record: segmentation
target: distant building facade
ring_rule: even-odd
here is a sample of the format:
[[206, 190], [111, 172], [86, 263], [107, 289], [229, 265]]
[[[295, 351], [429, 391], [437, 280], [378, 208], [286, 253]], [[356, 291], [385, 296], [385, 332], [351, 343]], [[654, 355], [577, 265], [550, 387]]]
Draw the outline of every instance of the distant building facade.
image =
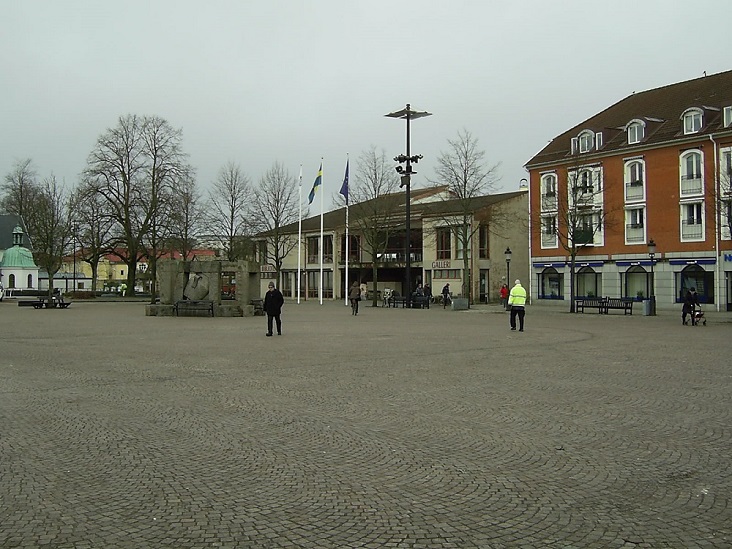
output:
[[[560, 134], [526, 164], [530, 174], [530, 213], [531, 283], [535, 299], [562, 301], [570, 296], [569, 251], [573, 235], [578, 251], [575, 273], [575, 295], [620, 296], [642, 299], [654, 294], [659, 306], [679, 304], [688, 288], [695, 287], [702, 302], [727, 310], [732, 309], [732, 188], [732, 70], [631, 95]], [[570, 213], [581, 222], [572, 236], [567, 234]], [[654, 257], [649, 256], [649, 244], [656, 244]]]

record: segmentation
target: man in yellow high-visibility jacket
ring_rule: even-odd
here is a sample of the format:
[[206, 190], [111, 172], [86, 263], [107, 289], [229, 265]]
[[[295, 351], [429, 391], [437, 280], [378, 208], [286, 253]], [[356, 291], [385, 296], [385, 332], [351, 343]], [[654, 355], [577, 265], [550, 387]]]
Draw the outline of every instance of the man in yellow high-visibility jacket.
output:
[[510, 315], [510, 322], [511, 330], [516, 330], [516, 318], [518, 315], [519, 321], [519, 331], [524, 332], [524, 327], [525, 305], [527, 294], [525, 289], [521, 284], [520, 279], [515, 279], [515, 286], [511, 289], [508, 300], [508, 304], [511, 310]]

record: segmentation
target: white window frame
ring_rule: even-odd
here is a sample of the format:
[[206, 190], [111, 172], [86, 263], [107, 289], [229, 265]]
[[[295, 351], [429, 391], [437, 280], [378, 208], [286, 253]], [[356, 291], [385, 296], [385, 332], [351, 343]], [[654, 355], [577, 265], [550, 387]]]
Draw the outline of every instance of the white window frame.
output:
[[557, 197], [557, 175], [553, 173], [550, 174], [547, 174], [542, 177], [542, 196], [549, 197]]
[[602, 148], [603, 142], [603, 136], [601, 132], [597, 132], [595, 135], [595, 149], [598, 150]]
[[585, 244], [581, 244], [581, 246], [591, 246], [595, 247], [604, 245], [603, 228], [599, 212], [589, 212], [580, 214], [578, 220], [578, 228], [580, 220], [583, 227], [588, 227], [585, 221], [589, 220], [590, 222], [588, 230], [592, 231], [592, 242]]
[[703, 126], [703, 114], [701, 110], [695, 108], [693, 109], [689, 109], [683, 113], [682, 117], [683, 123], [683, 129], [684, 135], [694, 134], [699, 132]]
[[626, 131], [628, 144], [635, 144], [641, 142], [644, 137], [645, 131], [645, 125], [642, 121], [638, 120], [634, 120], [629, 123], [626, 127]]
[[594, 134], [590, 131], [584, 131], [578, 136], [579, 144], [579, 153], [585, 153], [589, 152], [593, 149], [594, 139]]
[[[686, 202], [681, 204], [680, 242], [701, 242], [705, 240], [705, 212], [704, 201], [695, 201], [693, 202]], [[691, 232], [688, 230], [684, 231], [684, 226], [700, 226], [700, 236], [685, 236], [685, 233]], [[693, 207], [693, 216], [688, 214]]]
[[[704, 159], [703, 152], [699, 149], [691, 149], [683, 152], [680, 156], [679, 177], [679, 182], [680, 196], [683, 198], [702, 195], [704, 194]], [[699, 159], [692, 168], [692, 172], [688, 171], [689, 159], [693, 157]]]
[[646, 209], [644, 205], [628, 207], [625, 211], [625, 245], [631, 245], [646, 244]]
[[727, 106], [723, 108], [723, 126], [726, 128], [732, 126], [732, 106]]
[[722, 200], [721, 218], [721, 232], [720, 230], [722, 240], [732, 240], [732, 233], [730, 229], [730, 223], [732, 223], [732, 199], [728, 198]]
[[720, 149], [720, 162], [719, 171], [721, 192], [723, 196], [729, 196], [732, 192], [732, 147], [725, 147]]
[[542, 216], [541, 221], [540, 237], [542, 249], [547, 249], [558, 248], [557, 222], [558, 223], [557, 215], [549, 215], [547, 216]]

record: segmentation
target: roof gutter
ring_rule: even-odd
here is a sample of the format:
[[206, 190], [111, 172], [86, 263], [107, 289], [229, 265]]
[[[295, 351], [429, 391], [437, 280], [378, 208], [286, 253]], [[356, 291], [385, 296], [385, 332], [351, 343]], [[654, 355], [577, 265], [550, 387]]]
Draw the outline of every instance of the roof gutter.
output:
[[715, 272], [715, 300], [717, 313], [721, 310], [720, 303], [722, 295], [721, 288], [722, 290], [721, 282], [722, 266], [721, 262], [722, 256], [720, 248], [721, 242], [721, 205], [718, 200], [721, 195], [719, 172], [718, 167], [718, 144], [714, 139], [713, 134], [709, 134], [709, 139], [712, 143], [714, 148], [714, 201], [715, 223], [715, 247], [716, 251]]
[[[585, 153], [578, 156], [588, 161], [597, 161], [610, 156], [617, 156], [630, 153], [634, 154], [638, 154], [642, 152], [677, 145], [682, 145], [697, 142], [703, 136], [696, 135], [693, 137], [669, 140], [644, 147], [634, 148], [630, 150], [615, 149], [601, 154], [589, 154]], [[578, 155], [570, 155], [559, 159], [550, 161], [524, 164], [524, 168], [528, 170], [552, 167], [565, 164], [572, 159], [576, 159]], [[716, 134], [717, 139], [732, 136], [732, 129]], [[716, 143], [713, 138], [713, 134], [707, 134], [714, 144]]]

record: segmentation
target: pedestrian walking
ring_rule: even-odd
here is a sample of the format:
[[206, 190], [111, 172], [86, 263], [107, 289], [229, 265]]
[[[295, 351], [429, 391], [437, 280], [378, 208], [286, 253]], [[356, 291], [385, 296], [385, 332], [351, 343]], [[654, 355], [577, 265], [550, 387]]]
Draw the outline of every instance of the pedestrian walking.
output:
[[352, 311], [352, 315], [358, 315], [359, 302], [361, 297], [361, 293], [359, 285], [355, 280], [349, 290], [349, 300], [351, 305]]
[[284, 303], [284, 299], [282, 294], [275, 286], [274, 282], [269, 282], [268, 287], [263, 303], [263, 309], [267, 316], [267, 322], [268, 330], [266, 334], [269, 337], [273, 335], [273, 320], [275, 321], [278, 335], [282, 335], [281, 324], [281, 310]]
[[503, 284], [500, 289], [500, 302], [503, 307], [507, 310], [508, 308], [508, 298], [509, 292], [508, 288], [506, 284]]
[[447, 307], [447, 305], [450, 300], [450, 287], [449, 283], [446, 283], [442, 290], [443, 304], [443, 309]]
[[698, 296], [693, 286], [686, 293], [682, 309], [682, 324], [685, 325], [687, 324], [686, 319], [687, 314], [691, 315], [690, 316], [692, 326], [696, 325], [695, 317], [695, 313], [696, 309], [700, 306]]
[[514, 287], [510, 291], [508, 299], [508, 304], [510, 307], [510, 322], [511, 330], [516, 331], [516, 318], [518, 315], [519, 323], [519, 331], [523, 333], [524, 329], [525, 305], [527, 294], [525, 289], [521, 284], [520, 280], [516, 278]]

